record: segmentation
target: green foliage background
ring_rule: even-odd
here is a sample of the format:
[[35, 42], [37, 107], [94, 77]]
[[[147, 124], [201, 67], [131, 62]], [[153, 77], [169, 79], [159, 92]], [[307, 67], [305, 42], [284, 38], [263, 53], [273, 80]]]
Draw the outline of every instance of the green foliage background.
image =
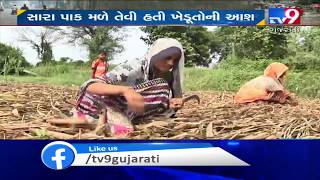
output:
[[[265, 68], [272, 62], [281, 62], [287, 65], [290, 69], [286, 81], [286, 85], [289, 90], [301, 96], [305, 97], [320, 98], [320, 27], [301, 27], [301, 31], [297, 33], [286, 33], [279, 34], [271, 32], [268, 27], [217, 27], [210, 30], [204, 27], [162, 26], [156, 27], [144, 27], [140, 28], [148, 35], [141, 38], [148, 44], [150, 44], [160, 37], [170, 37], [178, 39], [184, 46], [186, 55], [185, 90], [207, 90], [230, 91], [237, 91], [242, 84], [255, 77], [262, 74]], [[60, 85], [80, 85], [85, 81], [90, 78], [90, 62], [79, 60], [75, 61], [67, 57], [62, 58], [49, 64], [32, 67], [26, 62], [21, 50], [0, 43], [0, 66], [2, 70], [2, 74], [12, 74], [6, 77], [7, 81], [42, 83], [46, 83]], [[94, 57], [98, 50], [106, 48], [111, 55], [112, 60], [113, 55], [122, 51], [120, 43], [123, 37], [114, 37], [110, 34], [120, 29], [104, 29], [105, 27], [95, 28], [96, 33], [91, 36], [83, 36], [84, 38], [77, 36], [76, 40], [85, 45], [91, 54], [90, 58]], [[206, 68], [210, 63], [214, 53], [221, 55], [218, 64], [212, 68]], [[39, 76], [17, 76], [22, 68], [35, 72]], [[85, 29], [71, 29], [72, 34], [76, 31], [83, 32]], [[203, 68], [198, 68], [194, 66], [200, 66]], [[110, 42], [103, 41], [108, 39]]]

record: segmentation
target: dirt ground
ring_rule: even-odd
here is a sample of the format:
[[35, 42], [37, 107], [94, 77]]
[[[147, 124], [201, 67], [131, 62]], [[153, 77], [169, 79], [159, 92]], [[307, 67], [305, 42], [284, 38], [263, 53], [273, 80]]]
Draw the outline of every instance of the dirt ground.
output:
[[[228, 92], [203, 91], [201, 92], [188, 92], [185, 94], [198, 94], [201, 98], [201, 104], [199, 105], [191, 101], [177, 114], [177, 118], [170, 119], [159, 117], [147, 120], [135, 126], [135, 131], [128, 139], [269, 139], [292, 138], [320, 138], [320, 99], [313, 100], [299, 99], [299, 105], [295, 106], [291, 105], [282, 105], [270, 103], [259, 103], [244, 105], [237, 105], [233, 103], [233, 94]], [[113, 139], [110, 137], [93, 135], [90, 130], [77, 127], [70, 128], [50, 126], [44, 120], [56, 117], [64, 117], [68, 116], [77, 93], [77, 87], [72, 87], [68, 88], [34, 84], [0, 84], [0, 138], [5, 139]]]

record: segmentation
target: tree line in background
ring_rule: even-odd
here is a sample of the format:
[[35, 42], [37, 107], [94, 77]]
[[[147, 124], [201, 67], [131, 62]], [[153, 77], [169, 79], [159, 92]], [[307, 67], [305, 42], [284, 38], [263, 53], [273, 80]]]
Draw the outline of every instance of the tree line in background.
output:
[[208, 66], [213, 58], [214, 53], [219, 55], [218, 61], [236, 60], [239, 63], [247, 60], [254, 61], [272, 60], [277, 61], [283, 61], [290, 64], [294, 69], [319, 68], [320, 66], [319, 50], [320, 44], [320, 27], [301, 27], [301, 31], [297, 33], [277, 33], [270, 31], [269, 27], [216, 27], [213, 31], [209, 31], [204, 27], [184, 27], [156, 26], [154, 27], [143, 27], [142, 30], [148, 34], [146, 38], [142, 38], [147, 44], [151, 44], [155, 39], [163, 37], [172, 37], [181, 41], [185, 49], [186, 57], [186, 66]]
[[155, 40], [162, 37], [170, 37], [178, 39], [184, 46], [186, 55], [186, 66], [208, 66], [214, 57], [211, 56], [215, 53], [221, 56], [220, 61], [230, 55], [233, 55], [242, 58], [258, 59], [265, 58], [272, 58], [274, 59], [286, 57], [287, 36], [283, 34], [279, 34], [271, 33], [267, 28], [245, 27], [218, 27], [213, 32], [204, 27], [182, 27], [158, 26], [156, 27], [144, 27], [141, 29], [149, 35], [145, 38], [141, 38], [148, 44], [150, 44]]
[[320, 0], [298, 0], [297, 3], [297, 4], [304, 5], [309, 5], [315, 3], [320, 3]]
[[[104, 27], [84, 26], [79, 27], [47, 27], [43, 28], [39, 31], [35, 31], [29, 27], [28, 29], [20, 28], [18, 34], [18, 41], [27, 43], [32, 49], [36, 51], [39, 61], [35, 66], [42, 66], [56, 64], [66, 64], [81, 65], [86, 63], [82, 60], [73, 60], [68, 57], [63, 57], [56, 61], [53, 54], [53, 47], [58, 41], [75, 45], [79, 45], [85, 47], [89, 53], [89, 59], [92, 60], [96, 58], [100, 51], [107, 51], [109, 60], [112, 60], [114, 55], [123, 51], [121, 43], [125, 37], [124, 33], [120, 32], [121, 27]], [[31, 66], [25, 59], [21, 50], [16, 48], [10, 47], [9, 45], [1, 44], [0, 48], [0, 68], [2, 69], [1, 74], [16, 74], [21, 73], [23, 69]]]
[[[148, 45], [152, 44], [156, 39], [164, 37], [170, 37], [178, 40], [182, 43], [185, 50], [186, 62], [186, 67], [201, 66], [208, 67], [214, 58], [218, 62], [246, 63], [246, 62], [270, 60], [286, 62], [295, 69], [315, 69], [320, 67], [319, 49], [320, 45], [320, 27], [302, 27], [300, 33], [275, 33], [270, 31], [269, 27], [217, 27], [210, 31], [206, 27], [183, 26], [150, 26], [148, 27], [141, 27], [141, 30], [146, 33], [146, 36], [140, 38]], [[60, 63], [61, 64], [84, 64], [82, 60], [74, 61], [67, 57], [61, 58], [60, 61], [55, 61], [52, 52], [52, 47], [56, 42], [61, 41], [74, 45], [76, 44], [85, 47], [88, 51], [90, 60], [95, 59], [99, 51], [103, 50], [107, 52], [109, 60], [113, 59], [114, 55], [123, 51], [121, 43], [125, 38], [125, 31], [120, 27], [91, 27], [47, 27], [38, 32], [22, 30], [20, 33], [19, 41], [28, 43], [37, 53], [40, 61], [37, 65]], [[22, 54], [21, 50], [0, 43], [0, 68], [3, 69], [2, 73], [18, 73], [22, 67], [31, 66], [26, 61]]]
[[[120, 28], [116, 27], [106, 27], [84, 26], [79, 27], [48, 27], [44, 28], [39, 32], [35, 32], [31, 29], [22, 29], [19, 33], [19, 41], [28, 43], [37, 53], [40, 61], [37, 65], [52, 63], [56, 63], [55, 62], [52, 50], [53, 44], [57, 43], [58, 41], [62, 41], [69, 44], [73, 45], [77, 45], [84, 46], [89, 52], [89, 59], [93, 59], [96, 58], [100, 51], [106, 51], [108, 54], [108, 58], [112, 59], [115, 54], [122, 52], [123, 48], [120, 44], [125, 36], [121, 35], [115, 35], [119, 32]], [[60, 60], [63, 63], [71, 62], [72, 60], [66, 57]]]

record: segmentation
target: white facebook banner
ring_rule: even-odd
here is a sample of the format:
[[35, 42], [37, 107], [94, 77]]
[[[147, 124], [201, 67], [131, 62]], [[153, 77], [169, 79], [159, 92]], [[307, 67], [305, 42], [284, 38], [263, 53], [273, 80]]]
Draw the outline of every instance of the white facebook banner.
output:
[[208, 148], [200, 148], [178, 149], [158, 150], [138, 151], [118, 152], [96, 153], [91, 153], [77, 154], [73, 163], [71, 166], [250, 166], [247, 163], [218, 147], [212, 147]]

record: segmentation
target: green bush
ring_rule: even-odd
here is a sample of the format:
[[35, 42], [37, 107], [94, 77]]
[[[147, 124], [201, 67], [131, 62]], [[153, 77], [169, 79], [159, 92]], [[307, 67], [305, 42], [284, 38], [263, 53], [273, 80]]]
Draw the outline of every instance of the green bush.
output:
[[291, 56], [286, 59], [285, 60], [284, 62], [289, 65], [290, 68], [298, 71], [309, 70], [320, 70], [320, 57], [310, 52], [311, 53], [297, 53], [297, 55], [295, 56]]
[[[273, 62], [276, 62], [273, 60], [263, 59], [255, 60], [244, 58], [232, 57], [228, 57], [220, 63], [217, 67], [218, 68], [229, 69], [233, 69], [248, 70], [261, 71], [263, 72], [268, 65]], [[277, 60], [277, 62], [282, 62], [282, 60]]]
[[2, 70], [1, 73], [6, 75], [9, 74], [14, 74], [12, 73], [18, 74], [21, 72], [24, 67], [29, 67], [30, 65], [23, 56], [22, 53], [22, 51], [20, 49], [9, 46], [2, 43], [0, 43], [0, 69]]
[[32, 71], [41, 76], [47, 77], [51, 77], [56, 76], [60, 74], [64, 74], [69, 73], [71, 68], [74, 68], [67, 65], [58, 65], [49, 64], [45, 65], [41, 65], [36, 67], [32, 69]]

